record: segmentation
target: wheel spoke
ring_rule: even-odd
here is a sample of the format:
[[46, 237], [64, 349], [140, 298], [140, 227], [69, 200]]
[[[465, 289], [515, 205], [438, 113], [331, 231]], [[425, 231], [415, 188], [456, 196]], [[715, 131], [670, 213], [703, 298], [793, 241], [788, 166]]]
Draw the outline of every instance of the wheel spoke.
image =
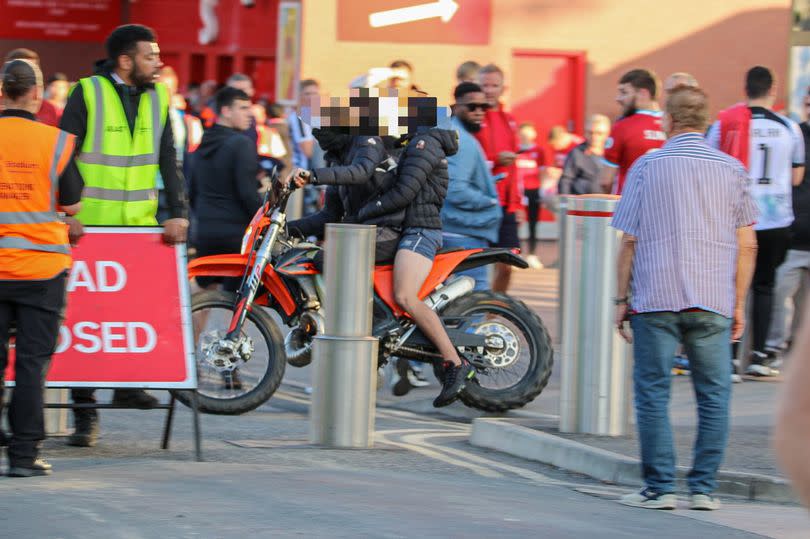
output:
[[475, 330], [476, 334], [489, 336], [495, 335], [503, 339], [503, 348], [499, 350], [487, 349], [484, 356], [495, 364], [483, 373], [479, 373], [477, 377], [478, 384], [484, 389], [507, 389], [515, 386], [521, 381], [530, 368], [532, 354], [537, 353], [527, 336], [527, 329], [507, 310], [493, 305], [477, 306], [477, 307], [465, 313], [465, 316], [483, 315]]

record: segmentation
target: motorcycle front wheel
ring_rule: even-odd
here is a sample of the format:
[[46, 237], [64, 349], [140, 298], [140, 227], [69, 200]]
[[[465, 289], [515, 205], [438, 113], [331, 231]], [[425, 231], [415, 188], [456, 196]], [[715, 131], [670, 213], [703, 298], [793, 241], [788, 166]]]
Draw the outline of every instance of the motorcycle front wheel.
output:
[[[492, 366], [485, 368], [477, 368], [476, 376], [466, 386], [458, 398], [467, 406], [490, 412], [499, 412], [522, 407], [536, 398], [547, 385], [552, 371], [553, 359], [553, 348], [549, 334], [538, 315], [521, 301], [506, 295], [487, 291], [470, 293], [455, 300], [442, 311], [442, 317], [470, 317], [474, 320], [470, 330], [493, 341], [497, 346], [489, 347], [483, 354]], [[443, 368], [437, 361], [434, 365], [434, 372], [439, 380], [443, 380]]]
[[[210, 356], [211, 343], [224, 337], [232, 317], [236, 298], [234, 293], [219, 291], [205, 291], [192, 295], [192, 317], [198, 380], [198, 410], [206, 414], [237, 415], [253, 410], [267, 401], [277, 389], [283, 377], [286, 363], [282, 332], [272, 317], [258, 305], [249, 310], [241, 333], [250, 351], [250, 359], [240, 362], [232, 371], [224, 370], [212, 364]], [[183, 390], [172, 390], [175, 398], [190, 407], [190, 393]]]

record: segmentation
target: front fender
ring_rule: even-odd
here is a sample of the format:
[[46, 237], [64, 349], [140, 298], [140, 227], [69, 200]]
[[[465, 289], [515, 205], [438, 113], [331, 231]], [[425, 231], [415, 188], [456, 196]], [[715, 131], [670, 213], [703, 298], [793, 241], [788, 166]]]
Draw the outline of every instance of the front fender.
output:
[[[248, 262], [248, 255], [227, 254], [225, 255], [215, 255], [196, 258], [188, 263], [188, 274], [190, 278], [203, 276], [210, 277], [242, 277]], [[262, 284], [279, 304], [287, 315], [291, 316], [296, 310], [296, 304], [281, 278], [272, 266], [268, 264], [265, 268], [262, 277]]]

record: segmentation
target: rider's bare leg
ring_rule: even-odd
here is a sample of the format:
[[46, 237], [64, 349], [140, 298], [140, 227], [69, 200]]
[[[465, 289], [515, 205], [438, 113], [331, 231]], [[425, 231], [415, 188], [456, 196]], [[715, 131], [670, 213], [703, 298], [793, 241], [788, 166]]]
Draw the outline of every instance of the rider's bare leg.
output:
[[431, 269], [433, 264], [431, 260], [410, 250], [400, 249], [396, 255], [394, 263], [394, 290], [397, 303], [410, 314], [416, 324], [430, 341], [434, 343], [445, 361], [452, 363], [458, 367], [461, 363], [457, 351], [450, 340], [438, 315], [418, 298], [418, 293]]

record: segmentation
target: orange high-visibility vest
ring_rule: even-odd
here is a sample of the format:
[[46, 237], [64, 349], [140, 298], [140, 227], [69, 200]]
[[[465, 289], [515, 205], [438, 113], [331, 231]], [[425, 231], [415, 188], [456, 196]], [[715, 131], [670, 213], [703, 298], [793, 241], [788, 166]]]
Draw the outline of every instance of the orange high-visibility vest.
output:
[[0, 118], [0, 280], [40, 280], [51, 279], [70, 267], [71, 261], [67, 227], [57, 214], [58, 179], [72, 158], [76, 137], [56, 128], [23, 118], [8, 116]]

